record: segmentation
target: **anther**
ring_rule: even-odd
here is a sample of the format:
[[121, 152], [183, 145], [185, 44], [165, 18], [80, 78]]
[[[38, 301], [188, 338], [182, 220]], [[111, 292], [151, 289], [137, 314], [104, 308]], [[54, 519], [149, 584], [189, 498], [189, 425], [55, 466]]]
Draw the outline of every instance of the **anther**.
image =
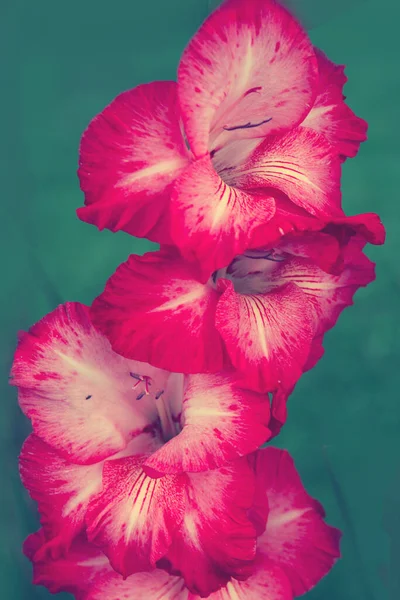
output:
[[164, 390], [160, 390], [155, 396], [156, 401], [157, 400], [161, 397], [164, 392]]
[[146, 395], [145, 392], [141, 392], [136, 398], [136, 400], [140, 400]]
[[129, 373], [131, 377], [140, 381], [143, 381], [143, 377], [139, 374], [138, 374], [131, 372]]

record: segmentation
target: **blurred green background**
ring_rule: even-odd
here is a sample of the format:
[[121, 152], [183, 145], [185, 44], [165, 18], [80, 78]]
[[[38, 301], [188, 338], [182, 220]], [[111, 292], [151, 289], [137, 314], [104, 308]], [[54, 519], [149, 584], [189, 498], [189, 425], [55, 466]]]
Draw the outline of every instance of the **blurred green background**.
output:
[[[0, 234], [2, 278], [1, 307], [1, 430], [0, 581], [1, 597], [19, 600], [49, 598], [45, 589], [32, 587], [30, 566], [21, 553], [22, 540], [38, 526], [35, 507], [19, 483], [16, 457], [30, 426], [17, 407], [15, 389], [7, 387], [7, 378], [18, 330], [27, 328], [61, 301], [76, 300], [90, 303], [114, 269], [131, 252], [144, 252], [151, 245], [123, 234], [99, 233], [95, 228], [77, 221], [75, 210], [82, 201], [75, 172], [79, 138], [88, 121], [118, 93], [141, 82], [174, 78], [181, 50], [214, 4], [213, 0], [71, 0], [64, 2], [49, 0], [6, 0], [0, 9], [2, 150], [0, 165], [2, 188]], [[302, 379], [290, 401], [289, 420], [278, 442], [291, 451], [311, 493], [324, 502], [330, 522], [344, 530], [343, 559], [332, 572], [307, 598], [318, 600], [399, 600], [400, 592], [398, 577], [400, 528], [398, 515], [400, 506], [399, 315], [400, 276], [398, 266], [400, 231], [397, 180], [399, 169], [399, 32], [400, 6], [397, 0], [322, 0], [290, 0], [310, 30], [311, 37], [335, 62], [348, 64], [346, 94], [353, 109], [370, 122], [369, 139], [356, 159], [345, 164], [343, 178], [344, 205], [348, 214], [377, 210], [388, 228], [387, 246], [368, 251], [377, 264], [377, 282], [356, 294], [356, 305], [343, 314], [337, 327], [325, 337], [326, 355], [317, 367]]]

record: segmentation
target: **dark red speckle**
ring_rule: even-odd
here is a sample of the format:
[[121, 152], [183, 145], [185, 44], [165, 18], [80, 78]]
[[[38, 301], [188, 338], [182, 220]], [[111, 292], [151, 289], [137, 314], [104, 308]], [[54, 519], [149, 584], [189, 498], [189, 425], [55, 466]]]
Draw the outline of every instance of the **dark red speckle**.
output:
[[262, 89], [262, 86], [257, 86], [259, 87], [255, 87], [250, 89], [245, 92], [244, 96], [246, 96], [250, 94], [258, 91]]
[[276, 54], [279, 50], [281, 45], [280, 41], [277, 41], [275, 47], [275, 52]]
[[34, 379], [39, 381], [50, 380], [57, 380], [62, 379], [60, 375], [54, 372], [50, 372], [46, 373], [45, 372], [41, 372], [33, 375]]
[[220, 430], [216, 428], [213, 429], [213, 430], [217, 438], [221, 440], [223, 439], [223, 436]]

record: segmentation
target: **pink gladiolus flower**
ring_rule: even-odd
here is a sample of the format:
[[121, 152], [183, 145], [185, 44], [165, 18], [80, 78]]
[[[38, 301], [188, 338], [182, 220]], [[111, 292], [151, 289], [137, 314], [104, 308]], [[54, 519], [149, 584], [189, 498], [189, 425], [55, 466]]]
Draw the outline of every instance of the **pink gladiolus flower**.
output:
[[[51, 560], [46, 551], [47, 542], [43, 530], [30, 536], [25, 543], [25, 553], [34, 563], [34, 583], [44, 585], [52, 592], [66, 591], [74, 594], [77, 600], [113, 600], [117, 598], [155, 600], [197, 600], [202, 596], [211, 600], [291, 600], [308, 591], [330, 570], [339, 555], [340, 532], [324, 523], [324, 509], [304, 489], [290, 457], [285, 451], [270, 448], [258, 451], [248, 460], [256, 480], [256, 485], [252, 508], [249, 515], [257, 529], [257, 554], [253, 562], [250, 576], [244, 580], [231, 578], [219, 589], [209, 595], [192, 587], [188, 588], [179, 572], [169, 573], [162, 569], [136, 573], [125, 579], [113, 570], [104, 554], [81, 535], [75, 539], [68, 553]], [[194, 558], [193, 550], [195, 543], [186, 556], [186, 563]]]
[[[339, 219], [327, 225], [314, 218], [295, 215], [281, 203], [279, 220], [288, 234], [279, 236], [272, 222], [267, 244], [260, 249], [248, 251], [237, 257], [225, 268], [215, 272], [208, 282], [203, 283], [197, 263], [187, 263], [174, 248], [168, 247], [141, 257], [132, 255], [109, 280], [104, 291], [93, 303], [91, 313], [94, 324], [108, 337], [114, 350], [125, 357], [137, 359], [173, 371], [192, 373], [236, 368], [244, 386], [261, 392], [290, 391], [304, 371], [322, 356], [322, 341], [324, 333], [334, 325], [342, 309], [351, 304], [354, 291], [374, 280], [374, 264], [361, 252], [367, 239], [375, 243], [383, 243], [384, 231], [376, 215], [368, 215]], [[306, 229], [302, 233], [289, 226], [293, 219], [297, 227]]]
[[366, 139], [366, 124], [345, 105], [342, 89], [346, 80], [342, 67], [334, 65], [318, 50], [314, 49], [306, 33], [285, 8], [273, 0], [228, 0], [210, 16], [191, 40], [180, 61], [177, 83], [170, 81], [146, 84], [121, 94], [92, 121], [81, 140], [79, 175], [86, 206], [78, 210], [78, 217], [103, 229], [120, 230], [158, 242], [176, 245], [185, 258], [199, 260], [205, 278], [251, 247], [250, 241], [254, 231], [266, 226], [276, 213], [276, 199], [282, 194], [312, 215], [323, 218], [341, 217], [340, 164], [344, 158], [355, 155], [361, 142]]
[[[88, 309], [82, 305], [70, 303], [60, 307], [21, 336], [12, 371], [14, 385], [18, 386], [20, 406], [32, 422], [34, 433], [26, 441], [21, 454], [21, 477], [33, 498], [38, 501], [48, 547], [54, 555], [67, 549], [76, 535], [84, 528], [89, 538], [103, 549], [115, 570], [124, 575], [155, 567], [158, 561], [172, 553], [170, 560], [192, 586], [210, 593], [237, 572], [238, 576], [254, 557], [256, 532], [246, 513], [253, 503], [254, 476], [244, 456], [254, 451], [271, 436], [268, 425], [270, 411], [268, 397], [237, 387], [231, 374], [186, 376], [162, 371], [149, 365], [125, 359], [113, 352], [107, 340], [95, 330], [88, 318]], [[194, 560], [185, 562], [189, 552]]]

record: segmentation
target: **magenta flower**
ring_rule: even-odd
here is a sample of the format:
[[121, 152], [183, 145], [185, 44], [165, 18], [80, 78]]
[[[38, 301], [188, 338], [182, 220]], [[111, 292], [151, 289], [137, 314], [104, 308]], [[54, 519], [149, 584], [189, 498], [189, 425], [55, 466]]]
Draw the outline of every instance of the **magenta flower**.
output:
[[228, 0], [210, 16], [195, 35], [184, 52], [178, 70], [178, 82], [156, 82], [140, 86], [117, 97], [89, 126], [82, 139], [79, 174], [86, 206], [77, 211], [80, 218], [103, 229], [120, 230], [158, 242], [176, 245], [186, 259], [198, 259], [204, 279], [250, 247], [253, 232], [265, 228], [276, 213], [276, 198], [282, 194], [312, 215], [327, 218], [342, 216], [340, 186], [340, 162], [347, 157], [355, 155], [361, 142], [366, 139], [366, 123], [354, 115], [344, 102], [342, 91], [346, 79], [342, 67], [334, 65], [319, 50], [314, 50], [308, 37], [294, 18], [275, 0]]
[[[249, 251], [235, 258], [226, 268], [216, 271], [207, 283], [203, 283], [197, 265], [185, 261], [175, 249], [168, 247], [141, 257], [132, 255], [109, 280], [103, 293], [94, 302], [91, 312], [95, 325], [108, 337], [114, 350], [124, 356], [144, 361], [165, 369], [189, 373], [236, 369], [244, 386], [263, 392], [290, 391], [309, 363], [315, 363], [322, 353], [321, 346], [324, 333], [334, 325], [342, 309], [351, 304], [354, 291], [374, 280], [374, 266], [362, 252], [367, 239], [382, 244], [384, 231], [374, 214], [340, 220], [327, 226], [313, 218], [303, 219], [302, 223], [309, 231], [290, 233], [278, 239], [273, 232], [267, 240], [276, 239], [259, 250]], [[294, 218], [298, 224], [301, 218], [284, 211], [281, 204], [280, 213], [282, 222]]]
[[[78, 600], [115, 600], [120, 597], [129, 600], [140, 598], [148, 600], [196, 600], [203, 596], [213, 600], [291, 600], [310, 590], [330, 569], [339, 556], [340, 532], [324, 523], [324, 512], [320, 504], [308, 495], [304, 488], [288, 453], [274, 448], [256, 451], [249, 459], [249, 466], [255, 478], [256, 484], [251, 511], [249, 515], [257, 532], [257, 553], [251, 567], [251, 574], [245, 579], [232, 577], [227, 580], [222, 588], [209, 595], [195, 585], [192, 580], [184, 580], [176, 571], [171, 574], [161, 568], [147, 572], [134, 574], [125, 579], [112, 569], [107, 559], [96, 546], [87, 542], [83, 534], [76, 539], [66, 555], [49, 560], [46, 548], [48, 544], [43, 530], [30, 536], [25, 544], [25, 552], [34, 564], [34, 583], [44, 585], [52, 592], [67, 591], [73, 593]], [[200, 540], [194, 536], [186, 558], [187, 563], [197, 558], [195, 550]], [[176, 556], [176, 547], [173, 543], [170, 553], [171, 558]]]
[[[268, 397], [236, 387], [232, 375], [182, 375], [163, 371], [145, 364], [125, 359], [113, 352], [105, 338], [93, 329], [84, 305], [68, 304], [58, 308], [20, 338], [13, 367], [13, 384], [18, 386], [21, 409], [32, 419], [34, 434], [27, 439], [21, 454], [21, 477], [32, 496], [38, 502], [45, 533], [53, 554], [68, 548], [74, 537], [85, 527], [89, 538], [103, 548], [115, 570], [124, 575], [154, 567], [174, 547], [173, 566], [198, 585], [218, 587], [220, 569], [229, 565], [229, 575], [254, 558], [255, 530], [245, 513], [251, 505], [254, 486], [250, 469], [242, 457], [255, 450], [270, 437]], [[202, 543], [194, 551], [193, 563], [185, 561], [193, 538]], [[193, 569], [197, 571], [186, 575], [185, 569]]]

